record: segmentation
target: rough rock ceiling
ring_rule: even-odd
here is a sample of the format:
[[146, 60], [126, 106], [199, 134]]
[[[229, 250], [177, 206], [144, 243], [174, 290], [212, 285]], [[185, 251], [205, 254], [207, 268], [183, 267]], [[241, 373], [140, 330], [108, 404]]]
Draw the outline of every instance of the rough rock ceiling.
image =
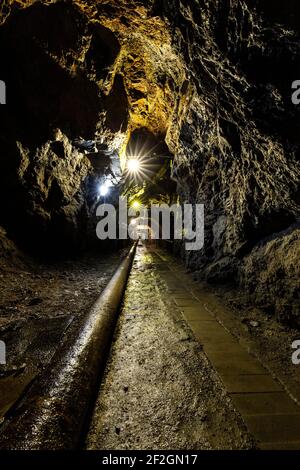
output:
[[[36, 18], [32, 17], [32, 24], [36, 28], [36, 21], [40, 22], [41, 37], [39, 43], [45, 53], [63, 70], [74, 75], [80, 75], [83, 69], [90, 80], [96, 83], [106, 99], [104, 107], [108, 110], [108, 130], [101, 128], [98, 121], [98, 133], [112, 131], [111, 139], [115, 141], [113, 145], [119, 149], [121, 141], [123, 154], [131, 133], [137, 128], [145, 128], [157, 135], [165, 136], [170, 128], [173, 113], [183, 108], [184, 96], [179, 94], [186, 79], [184, 65], [172, 47], [170, 31], [165, 22], [160, 17], [151, 15], [151, 2], [103, 1], [79, 1], [67, 2], [64, 7], [60, 1], [47, 1], [40, 2], [32, 0], [22, 2], [15, 0], [2, 7], [2, 21], [18, 7], [25, 8], [34, 5], [41, 11], [36, 13]], [[65, 45], [63, 42], [62, 29], [65, 35]], [[49, 42], [49, 35], [52, 35], [53, 43]], [[115, 135], [121, 129], [123, 135]], [[127, 109], [129, 116], [126, 122]], [[85, 16], [80, 17], [79, 12]], [[121, 116], [123, 120], [117, 121]], [[44, 8], [47, 4], [50, 8]]]
[[[185, 113], [187, 85], [184, 65], [172, 47], [169, 27], [160, 17], [152, 15], [151, 8], [140, 2], [14, 1], [2, 6], [1, 48], [7, 65], [4, 79], [9, 85], [9, 101], [2, 140], [3, 158], [10, 177], [4, 179], [1, 189], [5, 194], [9, 187], [15, 187], [15, 197], [4, 212], [2, 223], [16, 233], [20, 223], [11, 218], [17, 207], [22, 207], [22, 224], [28, 225], [28, 237], [37, 230], [40, 238], [58, 232], [56, 236], [68, 237], [73, 228], [79, 234], [88, 224], [97, 202], [97, 185], [115, 165], [107, 163], [107, 152], [117, 155], [124, 170], [127, 147], [132, 148], [133, 135], [140, 130], [156, 142], [155, 149], [164, 148], [164, 153], [170, 153], [165, 143], [173, 121]], [[79, 138], [96, 140], [102, 149], [87, 156], [77, 148], [72, 154], [73, 142]], [[163, 160], [156, 168], [164, 181], [170, 177], [170, 167]], [[160, 186], [155, 185], [152, 192], [147, 182], [142, 190], [147, 200], [161, 197], [155, 193]], [[163, 194], [175, 187], [160, 185]], [[153, 149], [150, 145], [145, 157], [150, 157]], [[138, 147], [132, 151], [140, 152]]]

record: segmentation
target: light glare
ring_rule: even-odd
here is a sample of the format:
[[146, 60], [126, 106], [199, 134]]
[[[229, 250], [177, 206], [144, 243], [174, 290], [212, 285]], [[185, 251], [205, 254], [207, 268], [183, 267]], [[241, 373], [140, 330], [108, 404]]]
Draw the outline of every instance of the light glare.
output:
[[140, 169], [140, 163], [138, 159], [129, 159], [127, 162], [127, 167], [129, 171], [133, 173], [137, 173]]
[[102, 184], [104, 185], [101, 185], [99, 190], [100, 196], [105, 197], [109, 192], [109, 188], [107, 184]]
[[138, 201], [134, 201], [132, 205], [133, 208], [138, 209], [140, 207], [140, 203]]

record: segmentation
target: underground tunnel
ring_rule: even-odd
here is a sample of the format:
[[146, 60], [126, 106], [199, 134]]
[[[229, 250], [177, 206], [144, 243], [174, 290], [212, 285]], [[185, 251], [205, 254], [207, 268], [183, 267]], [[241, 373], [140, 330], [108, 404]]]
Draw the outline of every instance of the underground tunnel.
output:
[[0, 7], [0, 198], [0, 450], [98, 450], [130, 451], [179, 449], [186, 452], [208, 450], [300, 450], [300, 315], [299, 308], [300, 132], [299, 81], [300, 37], [298, 3], [262, 0], [23, 0], [6, 0]]

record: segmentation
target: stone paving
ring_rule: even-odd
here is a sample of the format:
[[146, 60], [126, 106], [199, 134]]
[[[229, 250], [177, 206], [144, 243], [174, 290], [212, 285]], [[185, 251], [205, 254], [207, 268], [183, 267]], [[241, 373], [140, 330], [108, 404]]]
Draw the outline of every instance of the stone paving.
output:
[[[186, 273], [181, 263], [163, 250], [155, 249], [154, 252], [161, 258], [161, 266], [159, 271], [167, 286], [168, 291], [183, 314], [195, 337], [203, 347], [204, 352], [222, 380], [235, 407], [241, 415], [248, 429], [256, 440], [260, 449], [269, 450], [291, 450], [300, 449], [300, 408], [287, 393], [282, 385], [253, 354], [249, 351], [225, 328], [214, 314], [217, 298], [203, 291], [200, 287], [196, 287], [190, 275]], [[226, 307], [219, 305], [224, 311]]]
[[[180, 308], [175, 305], [171, 295], [167, 295], [165, 283], [162, 276], [172, 274], [166, 264], [153, 252], [139, 245], [128, 282], [106, 369], [97, 398], [85, 447], [91, 450], [155, 450], [248, 450], [256, 448], [254, 440], [244, 424], [241, 416], [236, 410], [224, 386], [183, 317]], [[187, 296], [186, 292], [179, 281], [173, 278], [178, 295]]]

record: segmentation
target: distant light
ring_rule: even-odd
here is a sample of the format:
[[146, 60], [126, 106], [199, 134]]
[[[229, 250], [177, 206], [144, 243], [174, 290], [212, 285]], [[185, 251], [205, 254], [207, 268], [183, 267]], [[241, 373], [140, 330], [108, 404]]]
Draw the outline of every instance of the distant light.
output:
[[132, 158], [127, 161], [127, 165], [128, 171], [132, 173], [136, 173], [139, 172], [141, 165], [139, 160], [135, 158]]
[[109, 187], [107, 183], [104, 183], [104, 184], [100, 186], [99, 191], [100, 196], [105, 197], [109, 192]]
[[140, 208], [140, 204], [141, 205], [139, 201], [135, 201], [132, 203], [132, 207], [136, 209]]

